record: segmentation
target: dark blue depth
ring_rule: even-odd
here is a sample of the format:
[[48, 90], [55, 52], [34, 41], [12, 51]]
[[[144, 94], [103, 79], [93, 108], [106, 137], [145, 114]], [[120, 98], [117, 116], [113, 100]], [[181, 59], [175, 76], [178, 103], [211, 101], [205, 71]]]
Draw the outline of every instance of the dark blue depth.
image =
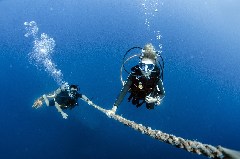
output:
[[[121, 88], [121, 84], [119, 76], [123, 56], [128, 49], [134, 46], [142, 46], [150, 41], [156, 46], [161, 42], [163, 46], [162, 55], [165, 59], [164, 82], [166, 96], [162, 105], [150, 111], [143, 106], [137, 109], [125, 100], [120, 106], [117, 113], [127, 118], [167, 133], [216, 146], [220, 145], [240, 151], [240, 122], [239, 94], [240, 90], [239, 43], [240, 34], [239, 25], [239, 2], [217, 1], [206, 2], [172, 1], [159, 0], [160, 5], [155, 17], [150, 19], [150, 28], [146, 28], [144, 10], [139, 1], [120, 0], [84, 1], [70, 0], [58, 1], [42, 0], [35, 1], [25, 0], [21, 1], [5, 0], [0, 0], [0, 85], [1, 91], [0, 110], [0, 159], [48, 159], [52, 158], [63, 159], [87, 158], [92, 159], [100, 158], [129, 159], [135, 158], [142, 159], [167, 159], [180, 158], [189, 159], [206, 158], [176, 148], [143, 135], [113, 120], [81, 101], [79, 107], [67, 112], [69, 116], [69, 120], [64, 120], [54, 107], [46, 107], [36, 110], [31, 108], [33, 101], [42, 94], [55, 90], [58, 86], [52, 78], [43, 70], [39, 69], [29, 62], [28, 52], [31, 52], [33, 46], [32, 39], [24, 37], [25, 32], [23, 22], [35, 20], [39, 28], [39, 33], [46, 33], [55, 40], [56, 46], [52, 58], [58, 68], [62, 70], [65, 80], [71, 83], [79, 84], [82, 93], [89, 97], [97, 104], [106, 109], [110, 109]], [[162, 37], [160, 41], [155, 39], [154, 31], [160, 30]]]

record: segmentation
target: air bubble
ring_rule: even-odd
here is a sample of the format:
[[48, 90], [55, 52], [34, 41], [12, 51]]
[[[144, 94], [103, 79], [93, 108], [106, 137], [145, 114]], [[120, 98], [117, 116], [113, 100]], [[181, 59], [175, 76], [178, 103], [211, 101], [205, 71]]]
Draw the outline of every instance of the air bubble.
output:
[[49, 37], [47, 34], [43, 33], [40, 36], [40, 38], [38, 38], [38, 29], [37, 25], [35, 21], [30, 21], [32, 22], [24, 22], [25, 27], [27, 34], [26, 32], [25, 37], [33, 36], [34, 39], [33, 44], [34, 44], [32, 52], [29, 53], [29, 57], [30, 61], [34, 63], [38, 68], [44, 68], [44, 70], [50, 74], [59, 85], [60, 85], [65, 82], [63, 80], [63, 75], [61, 72], [61, 70], [57, 69], [56, 65], [55, 64], [52, 60], [51, 54], [54, 52], [55, 43], [54, 39]]

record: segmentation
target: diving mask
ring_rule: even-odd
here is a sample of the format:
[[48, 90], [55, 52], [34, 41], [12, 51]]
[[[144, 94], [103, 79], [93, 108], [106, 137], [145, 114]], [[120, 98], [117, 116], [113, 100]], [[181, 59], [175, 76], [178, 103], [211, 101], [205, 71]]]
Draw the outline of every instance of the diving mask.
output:
[[150, 72], [153, 71], [153, 70], [155, 66], [153, 63], [148, 64], [146, 63], [141, 62], [139, 63], [139, 67], [142, 71], [146, 72]]

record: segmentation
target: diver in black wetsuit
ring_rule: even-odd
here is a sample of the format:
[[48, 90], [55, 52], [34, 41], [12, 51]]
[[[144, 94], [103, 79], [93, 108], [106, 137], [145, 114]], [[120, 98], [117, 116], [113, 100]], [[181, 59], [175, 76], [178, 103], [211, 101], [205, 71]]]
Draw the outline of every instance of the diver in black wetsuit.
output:
[[165, 93], [162, 80], [160, 77], [161, 70], [157, 64], [157, 54], [152, 44], [147, 44], [142, 51], [140, 58], [139, 64], [131, 68], [131, 72], [127, 79], [126, 83], [125, 81], [123, 87], [114, 104], [112, 110], [111, 109], [109, 113], [115, 113], [118, 106], [119, 106], [128, 91], [130, 95], [128, 99], [129, 103], [131, 101], [133, 105], [136, 105], [136, 107], [140, 107], [143, 103], [147, 103], [146, 104], [147, 109], [154, 109], [155, 104], [156, 105], [160, 105], [163, 98], [164, 98], [165, 94]]
[[78, 98], [81, 98], [87, 100], [85, 101], [89, 101], [89, 99], [84, 95], [79, 93], [78, 90], [79, 90], [77, 85], [70, 85], [69, 87], [68, 83], [64, 83], [63, 85], [51, 94], [45, 95], [45, 94], [41, 97], [37, 99], [34, 103], [33, 107], [36, 108], [37, 108], [41, 107], [43, 103], [41, 102], [45, 101], [46, 105], [49, 106], [55, 106], [57, 109], [61, 114], [64, 119], [67, 119], [68, 115], [62, 111], [64, 110], [62, 109], [71, 109], [78, 105]]

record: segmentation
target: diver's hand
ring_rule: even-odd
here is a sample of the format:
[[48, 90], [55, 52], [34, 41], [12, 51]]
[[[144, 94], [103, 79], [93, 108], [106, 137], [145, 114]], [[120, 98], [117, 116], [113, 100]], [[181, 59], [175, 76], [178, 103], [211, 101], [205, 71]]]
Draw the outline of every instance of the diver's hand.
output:
[[86, 102], [90, 105], [93, 105], [93, 102], [89, 100]]
[[115, 115], [117, 108], [117, 106], [115, 104], [112, 109], [112, 111]]
[[36, 109], [40, 108], [43, 104], [43, 97], [41, 97], [37, 99], [34, 103], [32, 107]]
[[66, 113], [62, 112], [61, 114], [64, 119], [67, 119], [68, 115]]
[[149, 103], [153, 103], [157, 102], [157, 98], [155, 98], [150, 96], [146, 96], [145, 99], [146, 102]]
[[117, 109], [117, 105], [116, 107], [115, 104], [111, 110], [107, 110], [106, 114], [110, 119], [111, 117], [111, 116], [115, 114]]
[[107, 109], [106, 114], [110, 119], [113, 113], [114, 114], [112, 110], [108, 110]]

